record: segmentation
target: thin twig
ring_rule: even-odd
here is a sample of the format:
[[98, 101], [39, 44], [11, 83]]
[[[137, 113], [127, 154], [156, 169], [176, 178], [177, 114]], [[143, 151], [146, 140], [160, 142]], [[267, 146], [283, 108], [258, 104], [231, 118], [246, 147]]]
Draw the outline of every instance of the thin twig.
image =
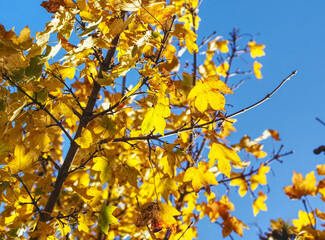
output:
[[226, 77], [224, 82], [227, 84], [227, 82], [230, 76], [230, 71], [234, 57], [236, 56], [237, 46], [236, 44], [237, 40], [237, 31], [239, 31], [235, 28], [231, 34], [230, 34], [232, 38], [231, 41], [232, 39], [232, 50], [229, 61], [229, 67], [226, 73]]
[[302, 202], [304, 206], [306, 212], [310, 223], [310, 226], [314, 229], [315, 228], [309, 215], [309, 212], [306, 204], [306, 200], [304, 199], [302, 199]]
[[320, 122], [321, 124], [325, 126], [325, 122], [320, 119], [317, 117], [316, 116], [316, 120]]
[[70, 174], [76, 171], [85, 167], [91, 159], [93, 159], [98, 151], [99, 150], [95, 150], [89, 158], [79, 166], [75, 168], [74, 169], [69, 171], [68, 174]]
[[62, 78], [62, 76], [61, 75], [57, 76], [53, 71], [49, 70], [46, 70], [54, 76], [54, 78], [58, 79], [67, 89], [70, 94], [72, 95], [80, 109], [83, 111], [84, 110], [79, 101], [79, 100], [74, 93], [71, 87], [68, 86]]
[[54, 120], [58, 127], [62, 128], [61, 129], [70, 141], [71, 142], [75, 142], [63, 126], [45, 107], [45, 105], [44, 105], [39, 102], [34, 98], [27, 93], [23, 88], [18, 85], [7, 76], [5, 75], [3, 75], [5, 79], [11, 83], [13, 85], [21, 92], [26, 96], [35, 104], [36, 104], [44, 111]]
[[199, 49], [204, 46], [207, 42], [209, 42], [212, 37], [216, 34], [216, 31], [214, 31], [211, 35], [206, 38], [203, 39], [201, 43], [198, 47], [198, 49]]
[[[284, 83], [288, 81], [293, 75], [297, 74], [297, 71], [293, 71], [290, 75], [283, 80], [272, 92], [268, 94], [261, 100], [249, 106], [225, 117], [221, 118], [216, 118], [206, 123], [200, 124], [194, 126], [183, 128], [168, 132], [163, 135], [159, 134], [155, 135], [150, 135], [135, 137], [127, 137], [117, 138], [112, 141], [115, 142], [125, 142], [135, 140], [141, 140], [156, 139], [164, 137], [166, 137], [178, 134], [182, 132], [191, 131], [195, 129], [199, 129], [217, 122], [226, 121], [224, 120], [229, 119], [239, 115], [245, 112], [254, 108], [268, 100], [282, 87]], [[104, 139], [102, 143], [103, 143], [107, 142]]]
[[[235, 179], [242, 178], [244, 179], [245, 178], [248, 176], [250, 176], [255, 173], [258, 172], [259, 168], [255, 169], [251, 169], [248, 173], [244, 174], [242, 174], [239, 176], [234, 177], [230, 178], [226, 178], [219, 181], [218, 180], [219, 184], [222, 183], [228, 182]], [[264, 166], [267, 166], [271, 164], [272, 162], [277, 161], [281, 158], [285, 156], [290, 155], [294, 153], [295, 152], [291, 151], [283, 154], [277, 154], [272, 158], [269, 160], [265, 162], [264, 161]], [[282, 149], [282, 145], [280, 148]]]
[[29, 191], [27, 187], [24, 183], [22, 179], [17, 175], [15, 175], [16, 179], [21, 183], [28, 194], [32, 202], [32, 205], [34, 205], [36, 209], [37, 212], [41, 215], [42, 215], [42, 213], [38, 206], [36, 201], [34, 197], [32, 196], [30, 191]]
[[179, 240], [183, 237], [186, 232], [190, 229], [194, 222], [191, 222], [186, 229], [178, 239]]

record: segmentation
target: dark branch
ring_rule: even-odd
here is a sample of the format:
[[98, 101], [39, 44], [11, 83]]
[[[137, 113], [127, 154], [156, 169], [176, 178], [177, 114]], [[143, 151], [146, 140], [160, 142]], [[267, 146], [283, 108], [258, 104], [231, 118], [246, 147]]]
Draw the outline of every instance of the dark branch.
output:
[[54, 120], [58, 127], [62, 128], [61, 129], [70, 141], [71, 142], [75, 141], [72, 138], [60, 122], [45, 108], [45, 105], [44, 105], [39, 102], [34, 98], [27, 93], [24, 89], [11, 80], [8, 76], [4, 75], [3, 74], [4, 79], [5, 79], [11, 83], [13, 85], [21, 92], [30, 99], [33, 103], [37, 105], [44, 111]]

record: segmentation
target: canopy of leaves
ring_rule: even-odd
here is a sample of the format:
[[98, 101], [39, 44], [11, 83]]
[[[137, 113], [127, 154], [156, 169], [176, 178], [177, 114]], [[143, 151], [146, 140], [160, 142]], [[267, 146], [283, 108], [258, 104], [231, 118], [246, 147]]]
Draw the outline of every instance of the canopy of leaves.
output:
[[[197, 33], [200, 21], [199, 12], [199, 1], [195, 0], [122, 0], [47, 0], [41, 4], [52, 16], [43, 31], [32, 34], [27, 26], [18, 34], [0, 25], [0, 139], [0, 206], [0, 238], [63, 239], [113, 239], [120, 238], [145, 239], [150, 237], [154, 239], [190, 239], [198, 237], [195, 224], [204, 215], [219, 223], [223, 237], [235, 233], [241, 236], [247, 225], [233, 215], [234, 206], [227, 192], [219, 188], [221, 182], [229, 188], [239, 185], [239, 195], [244, 196], [249, 189], [253, 193], [258, 186], [267, 184], [266, 175], [269, 171], [269, 165], [283, 155], [279, 152], [267, 159], [261, 141], [270, 136], [279, 141], [278, 132], [269, 129], [260, 137], [252, 141], [249, 136], [244, 136], [238, 144], [231, 144], [227, 138], [235, 131], [233, 124], [235, 120], [226, 115], [228, 94], [233, 94], [239, 80], [232, 77], [253, 72], [258, 79], [262, 78], [261, 64], [251, 58], [263, 56], [265, 46], [257, 43], [235, 29], [230, 34], [229, 40], [215, 34], [199, 43]], [[292, 187], [287, 189], [286, 193], [299, 198], [308, 194], [323, 193], [322, 183], [316, 188], [312, 176], [304, 180], [296, 176]], [[265, 203], [266, 195], [261, 191], [253, 203], [254, 214], [267, 209]], [[251, 66], [241, 72], [235, 69], [237, 59], [245, 59]], [[243, 149], [261, 162], [239, 157], [238, 152]], [[198, 201], [198, 195], [205, 192], [210, 195], [206, 201]], [[201, 64], [197, 60], [197, 53], [205, 53], [206, 58]], [[193, 70], [187, 67], [187, 59], [193, 59]], [[302, 228], [307, 225], [302, 220], [296, 225]], [[208, 158], [204, 154], [205, 148], [210, 148]]]

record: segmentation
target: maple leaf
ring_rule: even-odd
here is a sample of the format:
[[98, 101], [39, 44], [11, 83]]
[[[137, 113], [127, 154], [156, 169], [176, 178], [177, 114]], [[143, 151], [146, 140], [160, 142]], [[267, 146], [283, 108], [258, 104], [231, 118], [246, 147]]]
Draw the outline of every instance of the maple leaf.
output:
[[91, 212], [86, 212], [85, 214], [80, 211], [78, 214], [78, 229], [79, 231], [83, 231], [87, 233], [89, 233], [89, 226], [92, 226], [94, 224], [93, 217]]
[[264, 131], [262, 135], [262, 136], [259, 137], [254, 140], [256, 142], [260, 142], [258, 141], [264, 140], [270, 137], [271, 137], [276, 140], [278, 141], [282, 140], [279, 138], [279, 134], [276, 130], [268, 129]]
[[65, 236], [70, 234], [71, 232], [71, 227], [69, 225], [67, 220], [65, 219], [57, 219], [58, 227], [59, 225], [58, 229], [61, 234], [61, 236]]
[[303, 228], [301, 227], [307, 226], [311, 226], [315, 225], [316, 221], [314, 214], [314, 212], [312, 212], [308, 213], [300, 210], [298, 215], [299, 219], [292, 220], [292, 222], [297, 228], [298, 232]]
[[248, 46], [250, 50], [250, 53], [252, 58], [264, 56], [265, 54], [263, 50], [265, 47], [266, 46], [262, 44], [258, 44], [254, 41], [250, 41], [249, 43], [248, 41]]
[[317, 165], [317, 174], [320, 175], [325, 175], [325, 164], [321, 165]]
[[242, 167], [240, 158], [234, 150], [222, 144], [218, 143], [213, 143], [208, 156], [209, 160], [209, 166], [211, 167], [215, 164], [215, 160], [218, 160], [218, 169], [228, 177], [230, 177], [231, 167], [230, 163], [237, 166], [241, 166]]
[[217, 71], [217, 68], [214, 62], [215, 61], [209, 60], [205, 60], [203, 65], [200, 65], [198, 69], [200, 74], [204, 77], [207, 77], [216, 75]]
[[100, 179], [102, 184], [104, 184], [112, 180], [112, 171], [110, 163], [111, 165], [112, 158], [106, 158], [105, 156], [101, 156], [99, 157], [95, 157], [93, 160], [95, 163], [93, 167], [91, 168], [95, 171], [100, 171]]
[[140, 227], [142, 226], [146, 226], [150, 221], [152, 226], [151, 227], [153, 232], [155, 232], [159, 231], [163, 228], [170, 229], [172, 233], [175, 233], [176, 229], [176, 225], [177, 223], [174, 217], [180, 215], [181, 213], [173, 207], [165, 203], [160, 202], [158, 203], [152, 202], [148, 202], [137, 209], [139, 213], [139, 214], [136, 221], [136, 226]]
[[119, 180], [119, 184], [122, 185], [126, 183], [127, 180], [132, 186], [137, 187], [137, 176], [139, 175], [139, 171], [134, 167], [130, 166], [125, 163], [123, 163], [119, 165], [116, 170], [116, 176]]
[[227, 196], [223, 195], [219, 201], [215, 201], [215, 196], [211, 199], [209, 200], [207, 205], [204, 201], [199, 207], [198, 210], [201, 211], [200, 218], [202, 218], [204, 214], [208, 216], [210, 218], [211, 222], [215, 222], [219, 217], [219, 216], [224, 220], [229, 219], [230, 215], [229, 211], [234, 211], [234, 207], [233, 203], [230, 202]]
[[254, 61], [253, 68], [254, 73], [257, 79], [262, 79], [263, 77], [260, 70], [262, 68], [262, 64], [256, 61]]
[[246, 194], [249, 187], [246, 179], [242, 177], [243, 176], [239, 173], [231, 173], [231, 177], [232, 179], [230, 183], [231, 186], [239, 186], [238, 194], [242, 197]]
[[103, 232], [107, 235], [108, 235], [109, 226], [112, 225], [118, 224], [118, 219], [115, 217], [113, 215], [114, 210], [118, 207], [114, 206], [110, 206], [109, 204], [107, 207], [105, 203], [102, 204], [102, 205], [98, 219], [98, 223], [101, 230]]
[[33, 165], [39, 157], [36, 151], [32, 150], [28, 151], [28, 149], [23, 145], [16, 145], [14, 152], [14, 157], [8, 164], [11, 174], [16, 174], [20, 172], [27, 172], [31, 170], [32, 170]]
[[218, 74], [225, 77], [226, 75], [227, 77], [227, 73], [229, 69], [229, 65], [227, 61], [226, 61], [222, 63], [216, 68], [217, 75]]
[[267, 182], [266, 175], [265, 174], [269, 172], [270, 168], [269, 166], [264, 166], [263, 162], [258, 170], [257, 174], [252, 175], [249, 180], [252, 183], [250, 184], [252, 191], [253, 191], [257, 188], [258, 184], [264, 185], [268, 183]]
[[170, 115], [169, 100], [168, 98], [161, 95], [160, 96], [157, 103], [155, 107], [149, 108], [145, 113], [145, 115], [143, 121], [141, 125], [142, 134], [145, 135], [149, 133], [154, 128], [155, 128], [155, 132], [162, 134], [160, 135], [164, 135], [164, 130], [166, 126], [166, 123], [165, 118], [169, 117]]
[[193, 53], [194, 52], [198, 52], [198, 47], [195, 42], [197, 37], [197, 35], [191, 30], [185, 28], [183, 24], [175, 24], [175, 28], [173, 32], [171, 33], [172, 35], [177, 37], [181, 40], [185, 39], [185, 43], [188, 50], [192, 55]]
[[220, 51], [220, 52], [225, 53], [227, 53], [229, 50], [228, 45], [229, 41], [227, 40], [220, 40], [215, 42], [216, 46]]
[[308, 195], [315, 196], [317, 191], [317, 187], [315, 186], [316, 182], [316, 178], [315, 177], [314, 172], [309, 172], [311, 173], [307, 174], [305, 179], [302, 178], [304, 177], [300, 174], [295, 172], [293, 174], [292, 183], [293, 181], [293, 186], [288, 186], [284, 188], [285, 193], [289, 196], [290, 199], [299, 199], [303, 196]]
[[222, 233], [223, 237], [229, 236], [232, 231], [233, 231], [239, 235], [239, 236], [243, 236], [243, 227], [247, 228], [248, 230], [248, 226], [246, 226], [243, 222], [239, 220], [235, 217], [230, 217], [224, 221], [221, 225], [223, 226]]
[[263, 146], [262, 144], [258, 144], [258, 141], [251, 141], [250, 137], [248, 136], [244, 136], [240, 141], [240, 143], [232, 145], [230, 146], [237, 152], [244, 148], [247, 152], [251, 153], [257, 158], [262, 158], [266, 157], [267, 153], [263, 151], [262, 152]]
[[261, 191], [257, 194], [259, 195], [257, 199], [255, 199], [252, 205], [254, 214], [255, 217], [259, 212], [260, 210], [265, 211], [267, 211], [267, 208], [265, 203], [264, 202], [267, 198], [267, 196]]
[[176, 191], [178, 190], [178, 186], [177, 186], [175, 181], [171, 178], [170, 177], [166, 177], [160, 178], [157, 174], [156, 178], [157, 186], [157, 192], [160, 193], [164, 200], [168, 203], [170, 194], [172, 191]]
[[3, 56], [8, 56], [15, 53], [27, 50], [31, 47], [34, 40], [35, 39], [29, 37], [31, 33], [29, 27], [27, 26], [23, 29], [21, 31], [19, 36], [16, 35], [13, 30], [7, 31], [6, 31], [4, 26], [0, 24], [0, 40], [1, 38], [0, 45], [0, 55]]
[[202, 161], [198, 163], [198, 167], [191, 167], [186, 170], [183, 181], [186, 182], [191, 181], [192, 183], [193, 188], [195, 192], [199, 192], [201, 190], [202, 186], [206, 189], [209, 194], [210, 190], [209, 184], [213, 185], [217, 185], [218, 183], [215, 176], [212, 172], [209, 171], [209, 164]]
[[82, 136], [78, 138], [74, 141], [82, 148], [89, 148], [90, 146], [93, 142], [93, 138], [91, 133], [88, 129], [84, 128], [83, 129], [81, 135]]
[[213, 76], [206, 78], [202, 81], [198, 81], [190, 92], [188, 96], [188, 100], [190, 104], [194, 106], [202, 113], [208, 108], [208, 105], [210, 105], [212, 109], [224, 111], [225, 102], [225, 98], [220, 92], [227, 94], [231, 94], [233, 93], [229, 87], [222, 81], [218, 79], [218, 76]]
[[43, 1], [41, 4], [41, 6], [45, 8], [49, 13], [54, 13], [58, 11], [60, 7], [61, 6], [65, 7], [65, 1], [63, 0], [50, 0], [48, 1]]

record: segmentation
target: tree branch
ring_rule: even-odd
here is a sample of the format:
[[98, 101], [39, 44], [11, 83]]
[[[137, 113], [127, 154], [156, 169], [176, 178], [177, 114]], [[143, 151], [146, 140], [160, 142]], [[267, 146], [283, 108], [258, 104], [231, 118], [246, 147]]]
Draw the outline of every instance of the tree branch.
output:
[[23, 88], [18, 85], [7, 76], [3, 74], [4, 79], [5, 79], [11, 83], [13, 85], [21, 92], [26, 96], [35, 104], [36, 104], [44, 111], [54, 120], [58, 127], [62, 128], [61, 129], [70, 141], [71, 142], [75, 141], [72, 138], [60, 122], [45, 108], [45, 105], [44, 105], [39, 102], [34, 98], [27, 93]]
[[[39, 221], [45, 222], [51, 219], [51, 214], [59, 197], [61, 190], [66, 179], [69, 173], [70, 167], [77, 153], [79, 148], [78, 144], [74, 141], [72, 141], [65, 159], [61, 167], [55, 182], [54, 189], [51, 193], [43, 212]], [[101, 88], [100, 84], [94, 81], [93, 88], [91, 93], [87, 104], [82, 114], [79, 125], [74, 138], [75, 140], [81, 136], [82, 129], [87, 127], [88, 123], [90, 122], [98, 95]], [[99, 78], [103, 77], [102, 71], [106, 71], [110, 68], [111, 62], [114, 56], [119, 39], [119, 34], [112, 41], [112, 46], [108, 51], [104, 61], [100, 63], [100, 68], [98, 76]]]
[[[165, 133], [164, 135], [159, 134], [155, 135], [150, 135], [135, 137], [127, 137], [117, 138], [112, 141], [114, 142], [124, 142], [138, 140], [148, 140], [153, 139], [153, 140], [164, 137], [175, 135], [179, 133], [188, 131], [192, 131], [195, 129], [199, 129], [217, 122], [225, 121], [227, 119], [234, 117], [254, 108], [268, 100], [282, 87], [284, 83], [288, 81], [293, 75], [297, 74], [297, 71], [293, 71], [290, 75], [283, 80], [271, 93], [267, 94], [264, 98], [257, 102], [249, 106], [225, 117], [221, 118], [216, 118], [206, 123], [202, 124], [195, 125], [190, 127], [183, 127], [179, 129]], [[106, 140], [101, 141], [101, 145], [102, 144], [106, 142]]]
[[21, 183], [28, 194], [32, 202], [33, 203], [31, 204], [35, 206], [36, 210], [40, 215], [41, 217], [42, 213], [37, 204], [37, 202], [33, 196], [32, 196], [30, 191], [29, 191], [27, 187], [24, 183], [22, 179], [17, 175], [15, 175], [16, 179]]

